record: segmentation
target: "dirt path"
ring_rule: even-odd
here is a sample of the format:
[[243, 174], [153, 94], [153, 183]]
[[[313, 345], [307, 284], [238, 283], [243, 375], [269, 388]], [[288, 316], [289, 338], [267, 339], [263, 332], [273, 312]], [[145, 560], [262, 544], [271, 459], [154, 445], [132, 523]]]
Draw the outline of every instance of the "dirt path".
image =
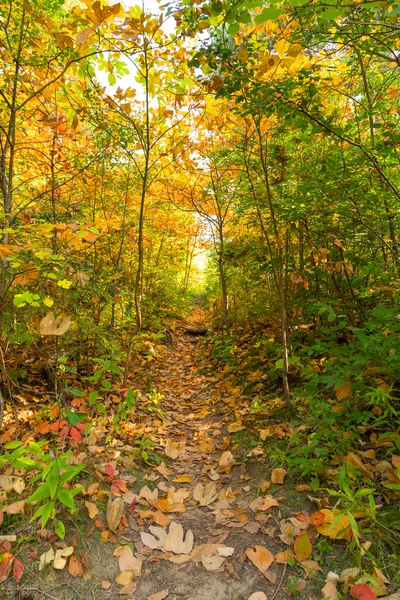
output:
[[[199, 349], [193, 336], [183, 335], [176, 341], [177, 349], [171, 353], [154, 379], [155, 387], [166, 395], [161, 404], [165, 415], [159, 434], [159, 445], [172, 441], [171, 449], [166, 448], [166, 453], [176, 458], [168, 460], [168, 473], [154, 481], [160, 492], [184, 498], [185, 512], [168, 513], [168, 517], [181, 524], [185, 532], [192, 530], [194, 538], [194, 552], [204, 545], [204, 555], [198, 550], [196, 559], [174, 565], [175, 555], [165, 560], [162, 552], [153, 549], [146, 562], [133, 597], [138, 600], [146, 600], [150, 595], [165, 589], [169, 591], [168, 599], [197, 600], [247, 600], [254, 592], [263, 591], [269, 599], [287, 597], [279, 585], [287, 565], [273, 563], [267, 573], [273, 584], [246, 557], [245, 550], [256, 545], [265, 546], [273, 555], [288, 548], [275, 534], [279, 528], [280, 509], [277, 505], [266, 512], [248, 508], [252, 501], [258, 498], [256, 491], [259, 481], [253, 481], [249, 474], [252, 465], [237, 464], [229, 465], [229, 461], [242, 459], [231, 442], [227, 427], [232, 421], [232, 410], [228, 408], [229, 392], [222, 398], [214, 377], [199, 375], [196, 363]], [[199, 483], [214, 492], [214, 501], [204, 506], [199, 506], [199, 501], [193, 498], [193, 492]], [[148, 554], [148, 548], [141, 543], [139, 535], [133, 537], [135, 548], [140, 552]], [[201, 314], [190, 323], [194, 327], [202, 325]], [[142, 530], [150, 531], [146, 522]], [[178, 560], [185, 561], [185, 555]]]

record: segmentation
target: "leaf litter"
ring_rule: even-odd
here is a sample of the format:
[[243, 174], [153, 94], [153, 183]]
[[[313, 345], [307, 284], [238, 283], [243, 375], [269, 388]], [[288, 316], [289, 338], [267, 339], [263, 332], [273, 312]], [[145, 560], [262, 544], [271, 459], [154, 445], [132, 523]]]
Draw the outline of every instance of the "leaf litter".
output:
[[[181, 598], [189, 600], [233, 600], [238, 597], [248, 600], [283, 599], [292, 593], [286, 584], [298, 564], [304, 573], [304, 579], [298, 581], [296, 594], [309, 594], [311, 583], [321, 568], [313, 556], [315, 539], [319, 536], [342, 540], [350, 539], [348, 519], [321, 498], [311, 499], [304, 496], [300, 512], [290, 511], [281, 495], [288, 473], [277, 465], [268, 473], [263, 450], [254, 449], [244, 461], [240, 449], [233, 442], [231, 436], [244, 431], [246, 427], [237, 409], [239, 393], [213, 374], [201, 373], [196, 363], [202, 356], [197, 347], [181, 335], [174, 350], [165, 349], [151, 367], [153, 383], [164, 394], [160, 411], [147, 414], [136, 422], [134, 416], [122, 426], [123, 433], [111, 445], [106, 443], [107, 425], [105, 420], [86, 434], [82, 433], [71, 442], [77, 461], [91, 459], [98, 480], [85, 485], [76, 497], [81, 498], [90, 531], [84, 553], [73, 532], [67, 532], [67, 540], [63, 541], [49, 529], [39, 530], [36, 535], [44, 547], [40, 555], [32, 546], [30, 563], [43, 573], [52, 568], [57, 576], [70, 576], [76, 581], [97, 582], [96, 600], [118, 596], [141, 600], [162, 600], [166, 598]], [[339, 584], [351, 587], [352, 596], [365, 600], [387, 592], [386, 581], [378, 572], [372, 574], [382, 587], [371, 590], [368, 577], [364, 580], [352, 569], [348, 569]], [[26, 563], [13, 554], [10, 542], [0, 542], [0, 581], [23, 582]], [[0, 491], [10, 497], [23, 494], [26, 484], [22, 473], [11, 472], [0, 475]], [[134, 435], [143, 435], [153, 444], [158, 460], [153, 462], [139, 460], [131, 443]], [[19, 514], [25, 511], [25, 501], [21, 499], [0, 508], [0, 514]], [[100, 532], [101, 546], [95, 561], [93, 531]], [[252, 474], [252, 464], [263, 466], [258, 477]], [[297, 486], [308, 493], [310, 486]], [[60, 327], [52, 322], [45, 327]], [[304, 507], [311, 508], [310, 515]]]

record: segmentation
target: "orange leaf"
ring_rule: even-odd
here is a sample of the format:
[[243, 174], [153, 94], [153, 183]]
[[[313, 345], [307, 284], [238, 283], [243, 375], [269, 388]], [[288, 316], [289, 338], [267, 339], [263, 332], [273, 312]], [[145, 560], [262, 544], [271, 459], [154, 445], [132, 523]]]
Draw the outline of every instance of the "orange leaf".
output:
[[244, 552], [248, 558], [263, 574], [275, 560], [274, 555], [266, 548], [262, 546], [255, 545], [253, 551], [253, 548], [249, 548]]
[[352, 384], [351, 380], [346, 380], [342, 386], [339, 386], [337, 383], [335, 386], [335, 391], [338, 401], [340, 401], [348, 396], [351, 396], [352, 394], [351, 388]]
[[297, 537], [294, 542], [294, 548], [296, 556], [299, 561], [307, 560], [311, 556], [312, 552], [312, 545], [310, 539], [306, 530], [303, 530]]
[[324, 521], [325, 517], [324, 513], [323, 513], [319, 511], [314, 511], [310, 516], [309, 523], [315, 526], [321, 526]]
[[83, 573], [83, 568], [82, 564], [74, 554], [70, 556], [68, 568], [69, 574], [74, 577], [81, 576]]

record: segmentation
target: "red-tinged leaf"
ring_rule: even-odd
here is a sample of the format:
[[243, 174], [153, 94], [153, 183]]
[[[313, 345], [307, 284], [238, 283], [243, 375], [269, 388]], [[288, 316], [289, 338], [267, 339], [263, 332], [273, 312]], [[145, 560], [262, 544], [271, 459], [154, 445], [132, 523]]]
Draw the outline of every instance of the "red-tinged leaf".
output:
[[126, 481], [119, 479], [114, 479], [113, 483], [113, 487], [114, 486], [124, 493], [129, 493], [129, 491], [126, 484]]
[[11, 545], [9, 541], [7, 540], [6, 540], [0, 543], [0, 554], [4, 553], [5, 552], [10, 552], [11, 550]]
[[76, 442], [80, 442], [82, 440], [82, 436], [80, 432], [74, 427], [72, 427], [70, 431], [70, 435]]
[[82, 564], [77, 557], [73, 554], [70, 557], [69, 561], [68, 570], [70, 575], [74, 577], [81, 576], [83, 573], [83, 566]]
[[108, 476], [112, 479], [115, 477], [115, 472], [113, 468], [110, 464], [106, 464], [108, 465], [105, 465], [104, 470]]
[[311, 556], [312, 552], [312, 545], [310, 539], [306, 530], [303, 530], [294, 541], [294, 548], [296, 556], [299, 561], [307, 560]]
[[86, 425], [83, 423], [78, 423], [76, 426], [76, 428], [83, 432], [85, 429]]
[[325, 517], [324, 513], [323, 513], [319, 511], [314, 511], [310, 516], [310, 521], [309, 519], [310, 524], [311, 524], [315, 526], [321, 526], [324, 521]]
[[309, 518], [307, 514], [303, 512], [299, 512], [301, 513], [293, 513], [293, 517], [295, 517], [298, 521], [303, 522], [309, 522]]
[[0, 583], [1, 583], [5, 582], [8, 578], [10, 573], [12, 564], [13, 556], [10, 552], [6, 552], [2, 554], [2, 560], [0, 563]]
[[376, 600], [376, 597], [372, 590], [365, 584], [356, 584], [350, 588], [350, 593], [352, 597], [357, 599], [358, 600]]
[[64, 428], [60, 430], [60, 437], [61, 441], [65, 441], [65, 440], [67, 436], [69, 431], [69, 427], [64, 427]]
[[13, 576], [16, 583], [19, 583], [22, 577], [24, 570], [24, 563], [20, 560], [19, 559], [15, 559], [13, 563]]

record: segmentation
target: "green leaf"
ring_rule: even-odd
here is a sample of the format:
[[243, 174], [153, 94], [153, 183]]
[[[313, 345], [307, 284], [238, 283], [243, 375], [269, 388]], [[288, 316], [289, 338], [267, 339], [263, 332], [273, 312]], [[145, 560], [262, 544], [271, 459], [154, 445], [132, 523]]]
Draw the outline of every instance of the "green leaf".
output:
[[84, 392], [83, 391], [72, 388], [67, 388], [67, 391], [73, 395], [77, 397], [86, 397], [87, 394]]
[[72, 510], [75, 510], [75, 505], [73, 497], [71, 491], [64, 488], [59, 488], [58, 493], [58, 498], [62, 504], [63, 504]]
[[343, 10], [334, 9], [330, 9], [320, 13], [319, 17], [325, 20], [333, 20], [341, 16], [344, 16], [345, 14]]
[[64, 539], [65, 535], [65, 527], [63, 522], [61, 521], [57, 521], [55, 527], [55, 532], [58, 536], [60, 539]]
[[89, 406], [91, 406], [97, 399], [99, 395], [99, 392], [97, 391], [92, 391], [89, 396]]
[[77, 413], [70, 411], [66, 411], [66, 418], [69, 423], [73, 425], [75, 425], [87, 419], [89, 415], [86, 413]]
[[27, 500], [27, 502], [30, 503], [37, 501], [39, 501], [51, 495], [50, 490], [48, 483], [43, 483]]
[[269, 20], [274, 20], [280, 17], [284, 12], [284, 11], [285, 10], [274, 7], [270, 7], [265, 9], [260, 13], [262, 14], [257, 15], [254, 20], [256, 24], [261, 24]]
[[238, 23], [245, 24], [250, 24], [252, 20], [251, 16], [249, 12], [242, 12], [241, 14], [237, 15], [236, 19]]
[[100, 402], [96, 404], [96, 409], [103, 414], [106, 414], [107, 412], [105, 407], [103, 403]]
[[284, 365], [284, 363], [283, 358], [282, 358], [277, 361], [276, 360], [275, 367], [277, 369], [283, 369]]
[[307, 560], [311, 556], [312, 552], [312, 545], [310, 539], [306, 530], [303, 530], [297, 537], [294, 542], [294, 548], [296, 556], [299, 561]]
[[54, 503], [55, 502], [51, 501], [41, 506], [35, 513], [31, 519], [31, 521], [33, 521], [38, 518], [41, 517], [41, 523], [42, 527], [44, 527], [49, 519], [54, 509]]
[[22, 444], [22, 442], [20, 441], [13, 441], [8, 443], [3, 447], [6, 449], [12, 449], [19, 448]]

